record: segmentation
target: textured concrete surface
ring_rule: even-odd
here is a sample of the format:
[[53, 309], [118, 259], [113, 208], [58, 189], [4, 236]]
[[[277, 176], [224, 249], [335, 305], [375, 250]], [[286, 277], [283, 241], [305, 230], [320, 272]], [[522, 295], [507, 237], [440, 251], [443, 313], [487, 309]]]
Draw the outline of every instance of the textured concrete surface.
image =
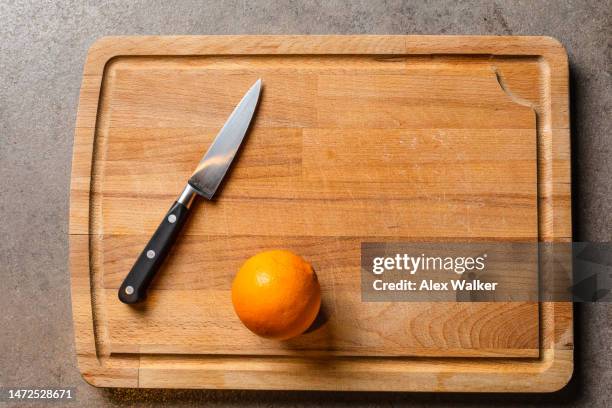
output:
[[311, 1], [307, 2], [239, 1], [157, 1], [66, 1], [0, 1], [0, 284], [0, 386], [77, 386], [77, 399], [88, 406], [123, 405], [151, 406], [161, 404], [184, 406], [207, 404], [219, 406], [440, 406], [448, 405], [549, 406], [610, 406], [612, 378], [612, 305], [579, 305], [576, 316], [577, 351], [576, 374], [570, 386], [555, 395], [521, 396], [342, 393], [208, 391], [149, 391], [93, 389], [82, 380], [76, 368], [69, 297], [67, 225], [69, 184], [73, 132], [82, 68], [88, 46], [99, 36], [125, 34], [228, 34], [251, 33], [357, 34], [362, 33], [397, 34], [484, 34], [551, 35], [565, 43], [571, 60], [575, 238], [579, 240], [610, 241], [612, 237], [612, 155], [610, 67], [611, 1], [534, 1], [456, 2], [434, 1]]

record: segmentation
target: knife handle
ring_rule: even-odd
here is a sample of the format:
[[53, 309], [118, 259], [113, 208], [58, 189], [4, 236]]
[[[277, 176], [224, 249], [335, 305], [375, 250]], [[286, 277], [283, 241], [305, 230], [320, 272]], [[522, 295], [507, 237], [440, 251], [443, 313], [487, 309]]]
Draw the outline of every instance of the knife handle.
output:
[[189, 212], [189, 201], [185, 204], [181, 203], [179, 198], [172, 206], [143, 250], [119, 289], [118, 296], [120, 301], [127, 304], [134, 304], [145, 300], [147, 294], [147, 290], [152, 280], [163, 263], [186, 220]]

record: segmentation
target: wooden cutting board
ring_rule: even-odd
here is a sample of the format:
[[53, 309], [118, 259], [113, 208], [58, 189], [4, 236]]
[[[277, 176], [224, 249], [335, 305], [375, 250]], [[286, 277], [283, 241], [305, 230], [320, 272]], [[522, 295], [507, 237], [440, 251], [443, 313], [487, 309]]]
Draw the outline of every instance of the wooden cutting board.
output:
[[[99, 40], [90, 49], [84, 71], [75, 138], [71, 189], [70, 242], [73, 312], [79, 366], [86, 380], [97, 387], [136, 387], [447, 391], [554, 391], [566, 384], [573, 370], [572, 308], [570, 303], [455, 303], [361, 302], [360, 244], [369, 241], [571, 241], [567, 54], [556, 40], [545, 37], [307, 36], [206, 36], [202, 37], [110, 37]], [[241, 95], [259, 77], [265, 82], [259, 111], [226, 183], [215, 201], [197, 200], [185, 230], [153, 285], [146, 304], [135, 308], [118, 302], [116, 289]], [[312, 262], [322, 283], [323, 305], [317, 328], [294, 340], [279, 342], [258, 338], [242, 326], [231, 308], [230, 287], [233, 276], [246, 257], [271, 248], [289, 248]]]

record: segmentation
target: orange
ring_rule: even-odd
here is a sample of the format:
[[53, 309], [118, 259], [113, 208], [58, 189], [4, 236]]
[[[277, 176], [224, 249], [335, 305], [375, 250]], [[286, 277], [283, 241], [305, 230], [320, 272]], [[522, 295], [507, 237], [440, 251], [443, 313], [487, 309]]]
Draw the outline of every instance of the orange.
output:
[[273, 339], [284, 340], [300, 335], [312, 324], [320, 308], [321, 292], [317, 277], [310, 264], [300, 257], [287, 250], [273, 250], [260, 253], [248, 259], [242, 266], [234, 279], [232, 287], [232, 302], [236, 313], [244, 325], [251, 331], [260, 336]]

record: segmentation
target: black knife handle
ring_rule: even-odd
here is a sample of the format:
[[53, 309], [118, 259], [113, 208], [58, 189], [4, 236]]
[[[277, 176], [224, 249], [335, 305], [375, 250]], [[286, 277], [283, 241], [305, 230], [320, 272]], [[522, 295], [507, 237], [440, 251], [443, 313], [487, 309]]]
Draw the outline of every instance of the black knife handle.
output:
[[148, 288], [155, 275], [163, 263], [186, 220], [189, 213], [189, 208], [183, 204], [177, 201], [172, 206], [160, 224], [152, 237], [138, 258], [119, 289], [118, 295], [121, 302], [128, 304], [134, 304], [145, 300]]

